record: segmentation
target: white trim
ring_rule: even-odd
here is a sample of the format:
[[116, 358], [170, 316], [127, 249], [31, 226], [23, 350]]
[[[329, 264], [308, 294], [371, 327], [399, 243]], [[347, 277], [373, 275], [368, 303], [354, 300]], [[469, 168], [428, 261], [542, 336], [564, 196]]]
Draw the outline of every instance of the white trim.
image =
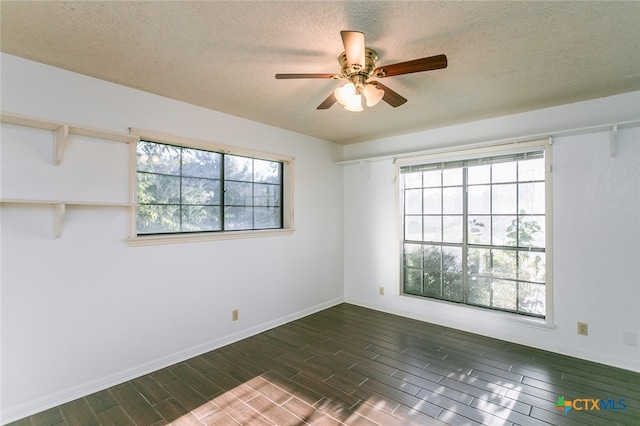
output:
[[552, 138], [548, 138], [544, 153], [545, 161], [545, 285], [546, 307], [545, 320], [547, 324], [554, 325], [554, 301], [553, 296], [554, 292], [553, 269], [553, 208], [553, 142]]
[[129, 237], [127, 241], [130, 246], [141, 246], [209, 241], [248, 238], [290, 235], [294, 233], [294, 167], [294, 158], [289, 156], [223, 145], [211, 142], [146, 130], [130, 128], [130, 132], [139, 140], [145, 140], [188, 148], [194, 148], [260, 159], [282, 162], [283, 166], [282, 170], [283, 176], [282, 224], [283, 228], [275, 229], [236, 231], [225, 231], [201, 233], [182, 233], [155, 235], [137, 235], [137, 169], [136, 144], [130, 144], [130, 201], [131, 205]]
[[253, 327], [200, 344], [187, 349], [176, 352], [139, 365], [62, 391], [3, 410], [0, 416], [3, 424], [9, 423], [91, 394], [189, 359], [288, 323], [326, 309], [344, 302], [344, 298], [337, 298], [284, 316]]

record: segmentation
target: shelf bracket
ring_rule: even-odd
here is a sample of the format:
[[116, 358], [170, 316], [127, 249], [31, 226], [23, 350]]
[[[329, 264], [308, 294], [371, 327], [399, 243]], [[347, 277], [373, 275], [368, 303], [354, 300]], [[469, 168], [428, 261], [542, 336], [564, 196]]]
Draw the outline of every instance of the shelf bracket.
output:
[[69, 126], [65, 124], [60, 127], [54, 131], [54, 165], [60, 165], [62, 161], [64, 154], [69, 142]]
[[60, 237], [62, 233], [62, 228], [63, 228], [66, 205], [63, 203], [56, 203], [52, 204], [53, 212], [53, 238], [56, 239]]
[[617, 124], [614, 124], [611, 129], [610, 132], [610, 155], [611, 157], [615, 157], [617, 148], [616, 144], [617, 128]]
[[372, 174], [372, 161], [370, 160], [361, 160], [360, 159], [359, 164], [361, 170], [365, 176], [365, 177], [370, 178]]

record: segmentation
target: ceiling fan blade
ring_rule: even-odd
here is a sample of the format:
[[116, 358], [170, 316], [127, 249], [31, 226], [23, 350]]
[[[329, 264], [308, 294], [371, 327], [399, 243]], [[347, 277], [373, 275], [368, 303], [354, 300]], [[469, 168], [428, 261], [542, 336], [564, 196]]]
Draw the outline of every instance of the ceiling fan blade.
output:
[[373, 84], [379, 89], [384, 91], [384, 95], [382, 100], [386, 102], [394, 108], [402, 105], [407, 102], [407, 99], [403, 97], [396, 92], [381, 83], [377, 81], [370, 81], [369, 84]]
[[324, 100], [317, 108], [319, 110], [329, 109], [337, 100], [334, 94], [334, 92], [332, 92], [329, 96], [329, 97]]
[[314, 74], [276, 74], [275, 77], [277, 79], [323, 79], [338, 78], [341, 77], [334, 74], [322, 74], [318, 73]]
[[376, 68], [373, 72], [373, 76], [380, 78], [406, 74], [412, 73], [446, 68], [448, 64], [446, 56], [445, 54], [438, 55], [395, 64]]
[[[341, 35], [348, 64], [352, 68], [361, 69], [365, 64], [365, 46], [364, 35], [362, 32], [354, 31], [341, 31]], [[357, 64], [357, 68], [353, 66]]]

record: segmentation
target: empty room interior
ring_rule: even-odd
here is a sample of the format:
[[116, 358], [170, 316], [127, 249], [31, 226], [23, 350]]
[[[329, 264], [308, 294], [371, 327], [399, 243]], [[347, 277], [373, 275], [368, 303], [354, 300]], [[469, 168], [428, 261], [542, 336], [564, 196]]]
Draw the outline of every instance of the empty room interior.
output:
[[0, 1], [1, 425], [571, 425], [640, 425], [640, 2], [215, 1], [193, 2], [46, 2]]

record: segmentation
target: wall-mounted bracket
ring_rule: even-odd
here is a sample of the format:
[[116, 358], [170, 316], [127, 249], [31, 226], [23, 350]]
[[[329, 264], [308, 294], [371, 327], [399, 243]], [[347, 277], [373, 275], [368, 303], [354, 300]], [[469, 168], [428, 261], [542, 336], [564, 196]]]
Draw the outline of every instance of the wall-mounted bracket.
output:
[[69, 143], [69, 126], [65, 124], [60, 127], [54, 131], [54, 165], [60, 165], [62, 161], [65, 151]]
[[370, 160], [360, 160], [359, 163], [360, 168], [364, 174], [367, 178], [370, 178], [372, 173], [372, 161]]
[[62, 233], [62, 230], [64, 222], [64, 218], [66, 209], [66, 205], [63, 203], [56, 203], [52, 204], [53, 212], [53, 238], [56, 239], [60, 237]]
[[610, 130], [610, 153], [611, 157], [615, 157], [616, 155], [616, 151], [617, 145], [616, 147], [617, 128], [617, 124], [613, 124], [612, 128]]

